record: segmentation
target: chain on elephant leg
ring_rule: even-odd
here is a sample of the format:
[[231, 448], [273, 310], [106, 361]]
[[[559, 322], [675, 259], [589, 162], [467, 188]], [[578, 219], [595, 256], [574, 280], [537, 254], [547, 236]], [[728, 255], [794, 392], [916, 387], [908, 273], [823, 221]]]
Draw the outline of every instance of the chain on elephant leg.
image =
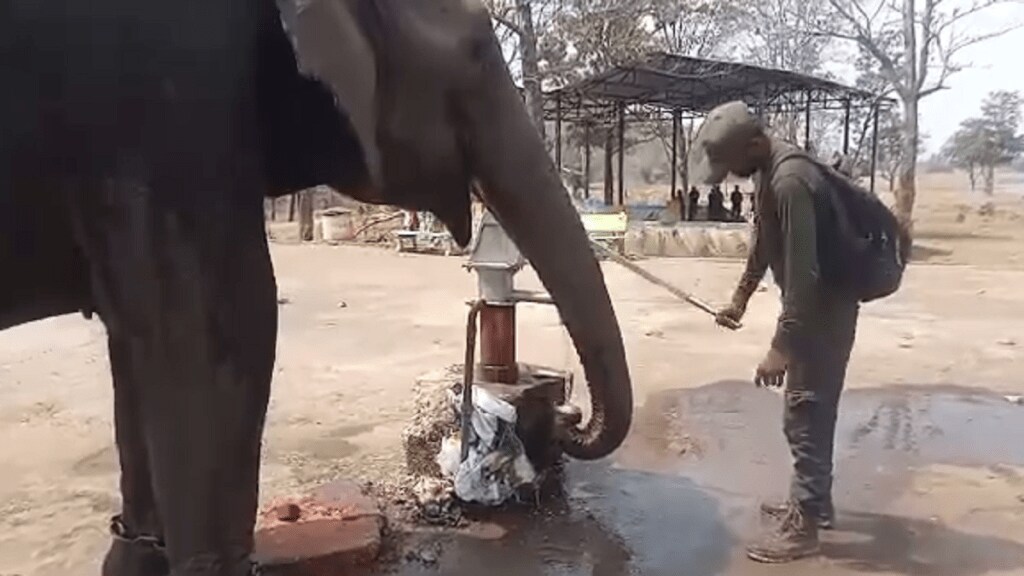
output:
[[134, 533], [124, 522], [120, 515], [112, 518], [110, 529], [112, 542], [102, 565], [102, 576], [165, 576], [170, 572], [164, 542], [159, 537]]

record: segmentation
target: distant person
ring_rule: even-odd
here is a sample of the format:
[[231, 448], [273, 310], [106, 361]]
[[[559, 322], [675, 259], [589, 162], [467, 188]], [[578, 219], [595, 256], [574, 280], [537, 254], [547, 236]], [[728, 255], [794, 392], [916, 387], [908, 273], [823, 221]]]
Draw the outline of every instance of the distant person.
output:
[[403, 230], [415, 231], [419, 231], [420, 221], [418, 212], [414, 210], [403, 210]]
[[708, 221], [723, 221], [725, 214], [724, 202], [725, 198], [723, 193], [719, 185], [714, 185], [711, 189], [708, 199]]
[[692, 186], [688, 195], [687, 211], [686, 218], [689, 221], [695, 221], [699, 205], [700, 194], [696, 186]]
[[671, 198], [666, 205], [664, 209], [660, 211], [658, 219], [662, 224], [669, 225], [673, 225], [677, 223], [685, 217], [685, 209], [681, 190], [677, 190], [670, 193]]
[[739, 221], [743, 220], [742, 210], [743, 196], [738, 185], [736, 185], [730, 196], [731, 210], [731, 217], [733, 221]]
[[853, 176], [853, 170], [850, 169], [850, 160], [845, 155], [838, 153], [833, 154], [833, 159], [829, 165], [832, 169], [849, 178]]

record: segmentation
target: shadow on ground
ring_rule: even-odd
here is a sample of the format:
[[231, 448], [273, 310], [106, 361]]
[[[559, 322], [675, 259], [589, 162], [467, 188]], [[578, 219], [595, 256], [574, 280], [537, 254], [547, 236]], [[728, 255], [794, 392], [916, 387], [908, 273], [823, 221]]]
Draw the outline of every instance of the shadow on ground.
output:
[[[978, 576], [992, 572], [1019, 570], [1024, 567], [1024, 544], [1000, 538], [969, 534], [932, 522], [879, 514], [849, 512], [844, 514], [843, 533], [836, 534], [839, 541], [824, 542], [821, 554], [837, 568], [869, 573], [889, 572], [914, 576]], [[855, 536], [848, 541], [844, 541], [844, 536]]]

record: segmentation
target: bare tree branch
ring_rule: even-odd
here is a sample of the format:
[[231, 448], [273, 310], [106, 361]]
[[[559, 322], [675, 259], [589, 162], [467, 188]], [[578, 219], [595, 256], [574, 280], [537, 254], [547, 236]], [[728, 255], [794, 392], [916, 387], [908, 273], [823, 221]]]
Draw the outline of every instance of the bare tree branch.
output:
[[499, 24], [518, 36], [522, 36], [524, 32], [522, 28], [510, 18], [506, 15], [504, 10], [502, 11], [492, 11], [491, 14], [492, 19], [499, 23]]
[[[846, 2], [842, 0], [829, 0], [829, 3], [844, 23], [852, 29], [852, 33], [844, 33], [838, 28], [821, 31], [819, 33], [841, 39], [845, 39], [855, 42], [862, 47], [878, 60], [883, 72], [900, 92], [904, 92], [904, 83], [899, 72], [895, 61], [882, 47], [877, 39], [877, 35], [872, 29], [873, 23], [880, 12], [870, 15], [863, 8], [859, 0], [850, 0]], [[844, 5], [849, 3], [857, 13], [860, 14], [860, 18]]]
[[917, 62], [918, 66], [916, 83], [914, 90], [920, 99], [920, 93], [924, 86], [928, 76], [930, 59], [932, 47], [939, 38], [933, 34], [932, 29], [935, 19], [935, 9], [941, 0], [925, 0], [925, 6], [923, 15], [920, 24], [922, 30], [920, 39], [921, 43], [920, 54]]

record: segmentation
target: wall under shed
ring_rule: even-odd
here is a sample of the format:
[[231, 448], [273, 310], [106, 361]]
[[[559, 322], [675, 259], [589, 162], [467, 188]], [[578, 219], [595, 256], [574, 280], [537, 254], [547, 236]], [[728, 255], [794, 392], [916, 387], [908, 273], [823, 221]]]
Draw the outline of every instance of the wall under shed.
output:
[[705, 257], [745, 259], [751, 243], [751, 225], [746, 223], [681, 222], [671, 225], [652, 222], [639, 222], [631, 225], [626, 233], [625, 249], [627, 253], [663, 257]]

